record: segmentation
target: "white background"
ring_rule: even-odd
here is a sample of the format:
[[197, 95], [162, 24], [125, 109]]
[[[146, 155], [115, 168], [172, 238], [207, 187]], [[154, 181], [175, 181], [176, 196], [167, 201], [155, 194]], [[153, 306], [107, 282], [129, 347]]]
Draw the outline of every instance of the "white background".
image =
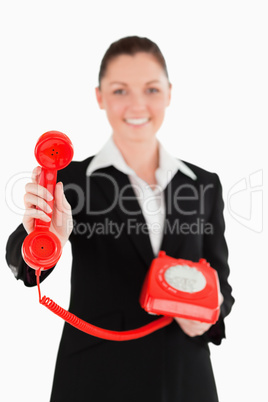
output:
[[[105, 51], [112, 41], [128, 35], [146, 36], [158, 43], [166, 58], [173, 87], [173, 99], [167, 113], [165, 124], [158, 137], [172, 154], [219, 174], [224, 190], [226, 234], [230, 252], [231, 282], [236, 300], [232, 314], [226, 319], [227, 337], [220, 347], [211, 346], [212, 359], [221, 402], [268, 401], [266, 364], [267, 360], [267, 262], [263, 250], [267, 249], [267, 225], [265, 221], [265, 186], [267, 163], [264, 139], [267, 135], [268, 85], [268, 63], [267, 52], [268, 24], [267, 1], [255, 1], [206, 1], [137, 0], [130, 2], [121, 0], [105, 1], [58, 0], [34, 1], [9, 1], [0, 2], [1, 70], [1, 178], [2, 193], [1, 204], [1, 269], [0, 273], [1, 321], [1, 378], [0, 399], [6, 402], [48, 402], [57, 350], [63, 324], [61, 320], [39, 305], [36, 288], [26, 288], [21, 281], [15, 280], [5, 261], [5, 245], [8, 236], [22, 220], [24, 185], [28, 179], [16, 180], [27, 176], [36, 163], [32, 152], [38, 136], [49, 130], [59, 130], [70, 136], [75, 148], [75, 160], [81, 160], [97, 152], [112, 132], [103, 113], [98, 108], [94, 94], [100, 61]], [[70, 260], [70, 249], [68, 245], [56, 270], [42, 285], [42, 292], [67, 308], [69, 300]]]

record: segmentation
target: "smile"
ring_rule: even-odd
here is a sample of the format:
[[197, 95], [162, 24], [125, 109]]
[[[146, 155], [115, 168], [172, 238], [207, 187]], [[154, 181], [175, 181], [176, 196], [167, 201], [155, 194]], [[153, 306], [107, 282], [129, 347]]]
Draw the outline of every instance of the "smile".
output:
[[126, 123], [131, 125], [140, 126], [146, 124], [151, 119], [147, 118], [140, 118], [138, 119], [125, 119], [125, 121]]

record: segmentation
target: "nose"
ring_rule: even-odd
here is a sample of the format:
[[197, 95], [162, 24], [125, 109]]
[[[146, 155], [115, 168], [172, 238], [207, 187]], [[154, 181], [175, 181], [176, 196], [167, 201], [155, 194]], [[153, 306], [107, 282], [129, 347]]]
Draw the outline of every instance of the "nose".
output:
[[146, 97], [141, 93], [132, 93], [130, 98], [129, 107], [130, 107], [132, 111], [142, 111], [146, 109], [147, 108]]

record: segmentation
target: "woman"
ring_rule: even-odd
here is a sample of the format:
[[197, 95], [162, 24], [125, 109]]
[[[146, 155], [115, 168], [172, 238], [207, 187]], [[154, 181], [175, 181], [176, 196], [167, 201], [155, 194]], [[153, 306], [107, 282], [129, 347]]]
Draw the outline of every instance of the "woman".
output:
[[[150, 263], [160, 250], [165, 250], [169, 256], [197, 261], [205, 257], [218, 272], [221, 290], [221, 313], [218, 322], [214, 325], [178, 318], [170, 325], [136, 341], [116, 342], [95, 338], [65, 324], [57, 360], [51, 402], [87, 401], [102, 402], [141, 402], [151, 400], [155, 402], [214, 402], [218, 401], [216, 388], [210, 360], [208, 342], [220, 344], [225, 335], [223, 319], [230, 311], [234, 301], [228, 281], [229, 269], [227, 262], [228, 253], [224, 236], [223, 204], [220, 183], [217, 176], [189, 163], [185, 163], [170, 156], [156, 138], [171, 97], [171, 87], [164, 58], [157, 45], [148, 39], [134, 36], [121, 39], [110, 46], [102, 60], [96, 97], [100, 108], [105, 110], [113, 132], [112, 137], [96, 156], [81, 162], [73, 162], [59, 173], [59, 182], [56, 187], [51, 229], [60, 239], [63, 245], [70, 239], [73, 256], [70, 311], [86, 321], [101, 327], [120, 331], [139, 327], [155, 320], [139, 306], [139, 294]], [[27, 287], [36, 284], [35, 272], [22, 261], [20, 249], [24, 237], [32, 231], [35, 218], [50, 220], [46, 214], [49, 210], [47, 203], [51, 196], [46, 190], [37, 184], [40, 168], [33, 171], [33, 181], [26, 186], [25, 203], [26, 210], [22, 225], [10, 236], [7, 247], [7, 261], [18, 279], [22, 279]], [[53, 271], [42, 272], [41, 281]], [[65, 187], [65, 199], [62, 182]]]

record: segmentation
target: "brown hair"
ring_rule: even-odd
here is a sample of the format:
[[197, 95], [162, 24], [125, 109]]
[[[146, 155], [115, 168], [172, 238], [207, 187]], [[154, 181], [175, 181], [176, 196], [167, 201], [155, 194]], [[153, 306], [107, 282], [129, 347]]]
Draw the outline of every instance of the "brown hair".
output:
[[145, 37], [132, 36], [128, 36], [120, 39], [112, 43], [105, 53], [101, 62], [99, 74], [99, 86], [100, 88], [101, 81], [105, 74], [108, 66], [109, 62], [118, 56], [123, 55], [134, 55], [140, 52], [148, 53], [154, 56], [159, 63], [163, 69], [168, 79], [168, 73], [166, 63], [163, 55], [156, 43]]

